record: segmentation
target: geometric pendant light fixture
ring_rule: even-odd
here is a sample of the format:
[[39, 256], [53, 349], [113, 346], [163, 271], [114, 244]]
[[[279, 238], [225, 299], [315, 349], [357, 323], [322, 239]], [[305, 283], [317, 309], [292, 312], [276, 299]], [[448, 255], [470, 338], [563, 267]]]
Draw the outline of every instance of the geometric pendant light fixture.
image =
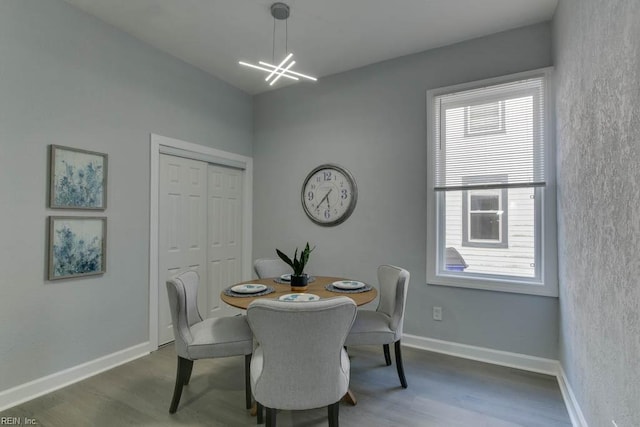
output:
[[[272, 87], [280, 78], [284, 78], [292, 80], [299, 80], [302, 78], [314, 81], [317, 81], [317, 78], [294, 71], [293, 67], [296, 63], [293, 59], [293, 53], [287, 51], [288, 37], [288, 29], [287, 20], [290, 15], [290, 9], [288, 5], [282, 2], [278, 2], [271, 5], [271, 14], [274, 20], [273, 40], [272, 63], [268, 63], [260, 60], [257, 65], [241, 61], [238, 61], [240, 65], [263, 71], [267, 74], [265, 80]], [[285, 57], [276, 66], [275, 61], [275, 43], [276, 21], [281, 21], [285, 20]]]

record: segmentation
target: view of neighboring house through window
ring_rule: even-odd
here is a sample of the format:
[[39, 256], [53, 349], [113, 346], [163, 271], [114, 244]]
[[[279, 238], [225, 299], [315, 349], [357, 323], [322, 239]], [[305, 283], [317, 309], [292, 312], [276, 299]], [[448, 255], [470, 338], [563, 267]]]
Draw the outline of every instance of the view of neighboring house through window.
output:
[[508, 247], [508, 214], [507, 191], [504, 189], [490, 189], [486, 190], [473, 190], [463, 191], [462, 199], [463, 203], [462, 210], [463, 227], [462, 236], [462, 245], [467, 246], [491, 248], [492, 247], [500, 247], [504, 248]]
[[503, 213], [501, 209], [501, 192], [493, 190], [471, 190], [467, 192], [468, 207], [467, 216], [465, 219], [468, 226], [462, 244], [477, 243], [483, 244], [496, 242], [497, 243], [501, 242], [502, 238], [501, 228], [500, 224]]
[[[547, 159], [550, 148], [547, 129], [547, 69], [534, 72], [428, 91], [429, 132], [428, 245], [427, 275], [429, 283], [482, 288], [539, 294], [554, 294], [558, 292], [553, 271], [555, 267], [555, 229], [548, 224], [555, 221], [551, 191], [547, 191], [552, 170]], [[459, 261], [450, 265], [454, 252]]]
[[504, 101], [498, 101], [475, 105], [470, 105], [465, 108], [465, 136], [469, 137], [492, 133], [505, 133], [505, 105]]

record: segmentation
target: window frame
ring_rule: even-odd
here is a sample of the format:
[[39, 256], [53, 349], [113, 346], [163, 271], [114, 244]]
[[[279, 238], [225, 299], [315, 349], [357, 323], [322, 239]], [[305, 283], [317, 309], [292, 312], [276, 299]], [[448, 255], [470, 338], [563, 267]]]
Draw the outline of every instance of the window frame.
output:
[[[554, 297], [558, 297], [556, 208], [555, 157], [555, 145], [552, 131], [553, 125], [552, 67], [548, 67], [509, 75], [428, 90], [426, 95], [427, 109], [427, 256], [426, 260], [427, 284], [468, 288]], [[434, 191], [436, 159], [435, 147], [436, 131], [434, 98], [445, 94], [481, 88], [542, 76], [545, 81], [543, 142], [545, 146], [546, 185], [535, 189], [537, 223], [536, 228], [536, 278], [531, 279], [522, 277], [481, 274], [468, 274], [441, 269], [445, 258], [445, 241], [439, 247], [438, 242], [443, 239], [444, 221], [439, 219], [439, 210], [443, 209], [442, 203], [437, 201], [443, 197], [443, 192]]]

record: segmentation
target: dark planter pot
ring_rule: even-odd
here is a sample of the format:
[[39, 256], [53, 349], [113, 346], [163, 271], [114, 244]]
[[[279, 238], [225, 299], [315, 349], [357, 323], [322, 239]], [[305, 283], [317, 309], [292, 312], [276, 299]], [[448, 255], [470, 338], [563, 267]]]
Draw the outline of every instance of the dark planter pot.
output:
[[307, 290], [308, 284], [308, 274], [304, 274], [299, 276], [293, 275], [291, 277], [291, 287], [292, 291], [303, 291]]

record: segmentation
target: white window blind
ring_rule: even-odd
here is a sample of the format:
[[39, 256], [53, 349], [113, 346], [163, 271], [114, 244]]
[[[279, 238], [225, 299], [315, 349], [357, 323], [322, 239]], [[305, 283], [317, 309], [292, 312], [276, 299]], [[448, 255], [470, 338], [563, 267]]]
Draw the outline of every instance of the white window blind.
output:
[[[466, 190], [476, 188], [507, 188], [545, 186], [544, 102], [545, 82], [543, 76], [435, 96], [435, 134], [433, 151], [435, 155], [435, 172], [434, 187], [435, 191]], [[488, 126], [488, 114], [492, 109], [501, 108], [492, 116], [500, 120], [500, 132], [469, 132], [471, 112], [482, 112], [487, 117], [479, 116], [483, 121], [476, 126]], [[492, 181], [490, 176], [507, 176], [506, 181]]]

